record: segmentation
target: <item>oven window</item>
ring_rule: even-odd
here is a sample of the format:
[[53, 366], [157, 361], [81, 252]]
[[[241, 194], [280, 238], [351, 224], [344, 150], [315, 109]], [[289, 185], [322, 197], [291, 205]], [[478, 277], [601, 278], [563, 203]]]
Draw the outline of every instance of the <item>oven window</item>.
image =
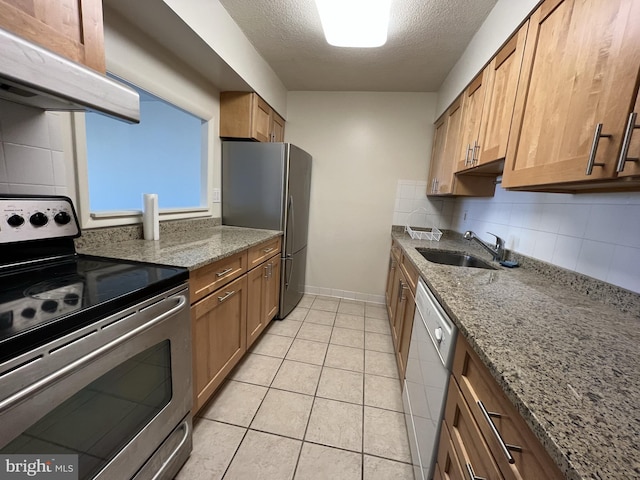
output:
[[6, 446], [0, 452], [20, 454], [79, 454], [79, 479], [91, 479], [139, 432], [170, 402], [172, 396], [170, 342], [165, 340], [122, 363], [78, 392], [43, 418]]

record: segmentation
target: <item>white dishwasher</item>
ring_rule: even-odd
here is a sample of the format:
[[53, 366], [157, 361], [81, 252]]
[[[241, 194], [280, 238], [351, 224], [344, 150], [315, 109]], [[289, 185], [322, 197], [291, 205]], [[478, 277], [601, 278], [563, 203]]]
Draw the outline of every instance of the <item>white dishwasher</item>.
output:
[[436, 450], [444, 407], [455, 344], [457, 329], [437, 301], [421, 278], [416, 289], [416, 307], [403, 390], [404, 409], [414, 471], [415, 480], [431, 480], [436, 461]]

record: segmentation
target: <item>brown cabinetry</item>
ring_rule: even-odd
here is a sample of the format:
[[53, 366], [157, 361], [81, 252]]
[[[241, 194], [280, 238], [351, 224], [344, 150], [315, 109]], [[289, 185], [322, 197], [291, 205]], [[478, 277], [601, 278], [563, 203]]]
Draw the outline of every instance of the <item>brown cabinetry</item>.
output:
[[400, 379], [403, 380], [407, 362], [415, 309], [415, 291], [419, 274], [415, 267], [399, 248], [394, 240], [392, 246], [386, 291], [386, 301], [395, 355], [396, 355]]
[[624, 178], [618, 175], [618, 161], [630, 113], [636, 101], [640, 68], [640, 3], [634, 0], [583, 1], [578, 0], [545, 0], [530, 17], [529, 26], [503, 178], [503, 187], [534, 187], [551, 190], [593, 188], [597, 186], [625, 187], [631, 175], [639, 175], [637, 163], [626, 162]]
[[[445, 418], [439, 444], [438, 463], [441, 472], [465, 472], [489, 479], [523, 480], [544, 478], [550, 480], [563, 478], [559, 469], [543, 448], [514, 406], [507, 398], [463, 336], [458, 335], [445, 412]], [[450, 478], [456, 478], [457, 473], [453, 473]]]
[[251, 139], [263, 142], [283, 142], [285, 121], [260, 97], [256, 93], [248, 92], [222, 92], [220, 96], [220, 137], [227, 138], [236, 138]]
[[0, 0], [0, 27], [16, 34], [73, 61], [83, 64], [101, 73], [105, 74], [104, 36], [103, 31], [102, 2], [97, 0]]
[[191, 308], [192, 330], [194, 393], [194, 411], [200, 409], [222, 382], [230, 371], [239, 361], [246, 351], [247, 286], [247, 277], [244, 275], [209, 295], [195, 304]]
[[462, 101], [462, 96], [456, 100], [435, 124], [435, 129], [431, 161], [427, 187], [427, 195], [468, 196], [492, 196], [496, 188], [493, 177], [456, 177], [455, 172], [457, 164], [457, 160], [461, 147], [460, 137], [463, 118]]
[[249, 346], [255, 341], [278, 312], [280, 277], [280, 261], [279, 254], [282, 240], [278, 237], [193, 271], [190, 276], [194, 393], [194, 412], [198, 411], [208, 400], [245, 353]]
[[249, 258], [268, 252], [271, 257], [264, 259], [260, 255], [261, 263], [248, 273], [249, 291], [247, 321], [247, 349], [251, 346], [278, 312], [279, 304], [280, 272], [280, 237], [274, 242], [269, 242], [250, 249]]
[[471, 83], [463, 93], [462, 108], [462, 118], [459, 143], [461, 148], [454, 161], [456, 161], [455, 170], [460, 171], [475, 165], [479, 157], [478, 155], [480, 148], [479, 140], [483, 109], [485, 100], [485, 95], [487, 88], [487, 78], [490, 72], [485, 68]]

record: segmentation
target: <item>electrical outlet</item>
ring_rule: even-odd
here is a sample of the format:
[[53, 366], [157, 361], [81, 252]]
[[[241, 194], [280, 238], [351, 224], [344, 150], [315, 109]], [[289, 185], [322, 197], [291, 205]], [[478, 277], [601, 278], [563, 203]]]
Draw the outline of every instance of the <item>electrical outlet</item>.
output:
[[219, 188], [213, 188], [212, 193], [212, 202], [215, 203], [220, 203], [221, 201], [221, 193]]

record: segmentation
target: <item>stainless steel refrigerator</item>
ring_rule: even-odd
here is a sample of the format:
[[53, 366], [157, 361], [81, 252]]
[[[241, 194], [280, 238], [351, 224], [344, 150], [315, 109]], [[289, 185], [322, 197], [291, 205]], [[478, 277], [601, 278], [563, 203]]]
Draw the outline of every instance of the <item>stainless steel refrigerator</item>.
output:
[[278, 319], [285, 318], [299, 302], [304, 292], [306, 264], [312, 158], [308, 153], [292, 144], [284, 143], [267, 143], [236, 141], [224, 141], [222, 145], [222, 224], [227, 225], [268, 229], [284, 231], [283, 246], [281, 258], [281, 283]]

